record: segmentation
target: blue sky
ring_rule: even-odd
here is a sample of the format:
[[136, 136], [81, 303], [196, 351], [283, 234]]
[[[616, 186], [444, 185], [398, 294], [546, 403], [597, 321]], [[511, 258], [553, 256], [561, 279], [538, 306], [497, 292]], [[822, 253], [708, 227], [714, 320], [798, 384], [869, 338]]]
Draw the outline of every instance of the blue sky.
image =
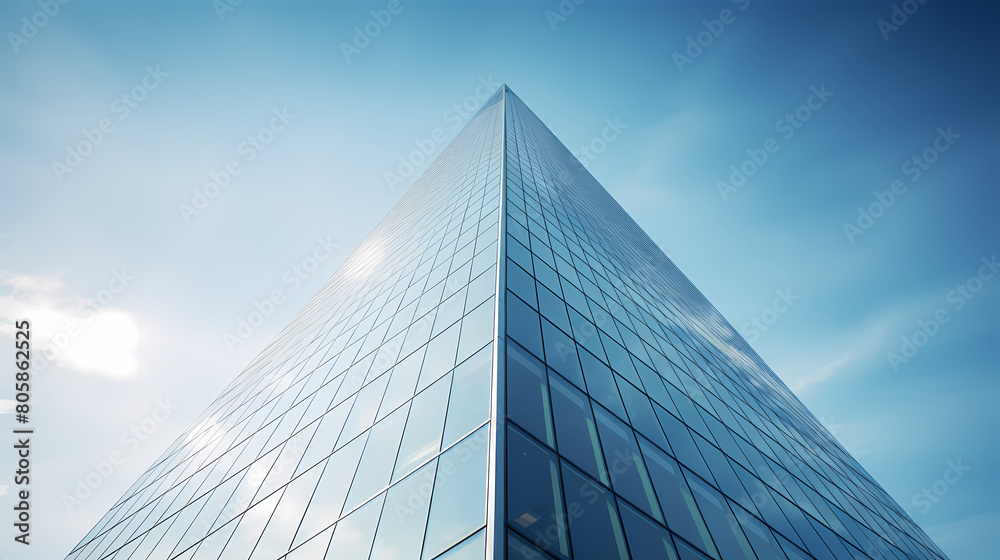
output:
[[[484, 3], [369, 0], [332, 7], [316, 3], [246, 0], [226, 12], [205, 0], [163, 3], [11, 1], [0, 7], [6, 42], [0, 49], [0, 332], [11, 337], [14, 318], [31, 317], [37, 344], [55, 345], [33, 388], [37, 451], [32, 558], [61, 557], [312, 295], [429, 164], [400, 169], [400, 161], [422, 147], [435, 157], [493, 88], [505, 81], [593, 173], [780, 376], [953, 560], [982, 559], [1000, 522], [997, 438], [999, 284], [984, 264], [1000, 252], [998, 173], [988, 149], [998, 146], [996, 5], [985, 2], [901, 2], [893, 24], [893, 1], [843, 2], [828, 6], [748, 1], [609, 2], [605, 0]], [[277, 289], [281, 296], [264, 322], [233, 343], [242, 320]], [[14, 424], [9, 393], [0, 394], [3, 421]], [[611, 121], [619, 130], [613, 141], [598, 141]], [[12, 495], [3, 487], [2, 510], [9, 511]], [[2, 454], [0, 468], [11, 470], [11, 453]]]

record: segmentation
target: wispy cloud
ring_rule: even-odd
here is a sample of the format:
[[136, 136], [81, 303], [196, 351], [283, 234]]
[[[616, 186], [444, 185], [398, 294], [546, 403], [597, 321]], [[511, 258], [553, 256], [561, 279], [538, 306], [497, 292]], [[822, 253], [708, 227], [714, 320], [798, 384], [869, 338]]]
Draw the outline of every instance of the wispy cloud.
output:
[[817, 390], [826, 382], [843, 376], [881, 371], [886, 367], [885, 355], [891, 339], [902, 329], [910, 324], [919, 313], [927, 308], [933, 298], [927, 295], [875, 311], [854, 327], [833, 336], [824, 336], [821, 340], [822, 349], [812, 345], [800, 346], [798, 351], [771, 358], [774, 370], [797, 395]]
[[66, 286], [58, 277], [17, 275], [0, 271], [0, 289], [8, 293], [0, 293], [0, 333], [13, 337], [16, 330], [15, 322], [29, 319], [36, 352], [32, 367], [42, 369], [47, 362], [81, 373], [100, 375], [123, 380], [135, 373], [137, 366], [138, 329], [134, 317], [120, 308], [95, 304], [93, 299], [65, 295]]

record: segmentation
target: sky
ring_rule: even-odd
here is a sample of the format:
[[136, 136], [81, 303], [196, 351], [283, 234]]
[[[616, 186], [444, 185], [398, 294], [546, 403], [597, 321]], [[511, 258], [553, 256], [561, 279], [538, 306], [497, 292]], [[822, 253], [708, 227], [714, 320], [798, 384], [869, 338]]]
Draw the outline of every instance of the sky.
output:
[[[816, 5], [801, 2], [544, 0], [489, 3], [376, 0], [342, 3], [207, 0], [160, 3], [11, 0], [0, 6], [0, 210], [0, 336], [12, 356], [18, 321], [28, 319], [35, 350], [30, 390], [31, 546], [13, 543], [14, 435], [0, 444], [0, 520], [5, 528], [0, 556], [63, 558], [123, 493], [314, 294], [500, 84], [506, 83], [577, 156], [807, 406], [953, 560], [983, 559], [1000, 524], [1000, 454], [996, 445], [1000, 290], [997, 149], [998, 145], [996, 3], [858, 0]], [[5, 361], [0, 424], [17, 429], [11, 360]], [[247, 320], [257, 309], [265, 318], [252, 326]]]

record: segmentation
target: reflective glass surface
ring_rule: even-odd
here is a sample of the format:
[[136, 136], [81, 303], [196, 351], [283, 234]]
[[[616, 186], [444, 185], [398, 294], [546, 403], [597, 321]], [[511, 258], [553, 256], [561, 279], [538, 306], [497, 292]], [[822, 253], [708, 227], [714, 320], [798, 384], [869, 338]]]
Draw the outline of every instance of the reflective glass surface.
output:
[[802, 404], [571, 153], [508, 88], [500, 88], [305, 307], [114, 505], [69, 555], [72, 560], [126, 559], [477, 559], [860, 560], [945, 560], [939, 549]]
[[[541, 478], [544, 464], [564, 464], [561, 477], [531, 482], [522, 474], [506, 473], [509, 558], [539, 558], [565, 555], [549, 534], [540, 536], [520, 515], [534, 516], [523, 494], [545, 501], [545, 515], [558, 515], [559, 504], [547, 505], [553, 495], [563, 497], [564, 523], [568, 528], [572, 558], [585, 558], [598, 549], [602, 558], [620, 558], [616, 532], [623, 529], [629, 557], [691, 560], [792, 559], [942, 559], [943, 554], [802, 405], [745, 342], [579, 162], [509, 89], [505, 96], [505, 156], [503, 238], [506, 355], [506, 420], [518, 429], [507, 443], [508, 469], [515, 453], [529, 448], [540, 464], [532, 466]], [[574, 517], [571, 478], [619, 513]]]
[[353, 558], [433, 558], [447, 550], [453, 559], [483, 558], [486, 508], [490, 391], [493, 375], [502, 162], [502, 92], [496, 92], [393, 209], [292, 321], [114, 506], [69, 556], [76, 560], [170, 558], [278, 559]]

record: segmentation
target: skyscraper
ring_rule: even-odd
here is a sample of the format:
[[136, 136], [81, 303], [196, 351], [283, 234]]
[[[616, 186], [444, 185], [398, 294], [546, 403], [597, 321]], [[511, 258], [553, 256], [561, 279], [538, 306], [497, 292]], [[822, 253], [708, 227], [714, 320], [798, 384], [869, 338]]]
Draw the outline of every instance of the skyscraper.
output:
[[74, 560], [167, 558], [393, 560], [541, 559], [802, 560], [937, 560], [945, 556], [856, 461], [827, 432], [700, 293], [531, 111], [504, 85], [489, 101], [301, 312], [131, 488], [67, 557]]

